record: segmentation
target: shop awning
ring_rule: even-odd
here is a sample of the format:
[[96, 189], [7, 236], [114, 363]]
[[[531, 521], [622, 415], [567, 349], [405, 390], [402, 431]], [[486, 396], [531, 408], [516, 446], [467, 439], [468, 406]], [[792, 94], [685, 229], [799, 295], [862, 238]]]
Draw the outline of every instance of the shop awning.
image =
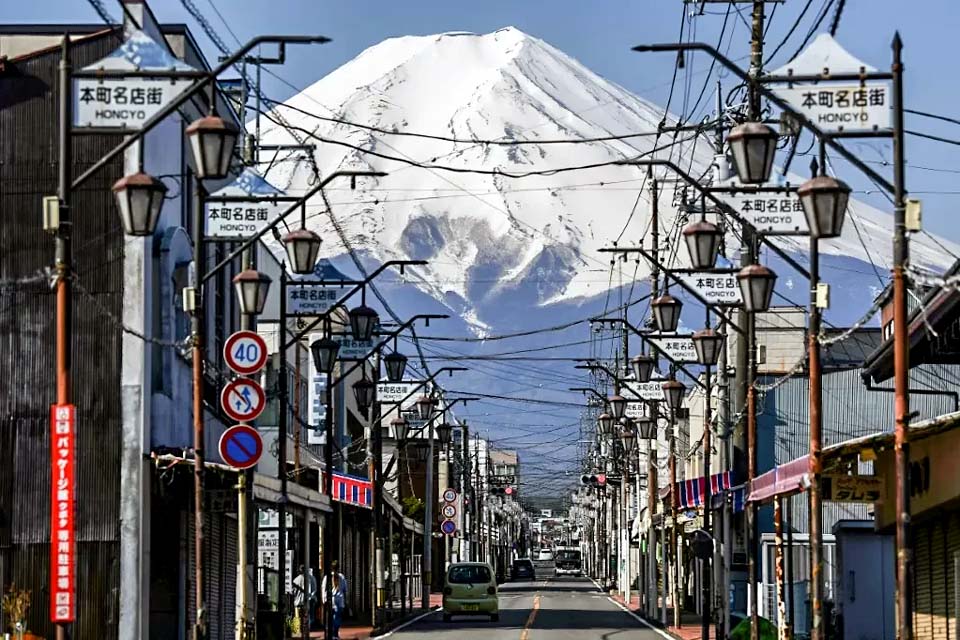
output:
[[786, 463], [775, 467], [769, 471], [755, 478], [750, 484], [750, 489], [748, 497], [748, 502], [762, 502], [770, 500], [779, 495], [790, 495], [804, 490], [809, 484], [809, 455], [805, 455]]
[[[703, 476], [697, 478], [676, 482], [673, 488], [677, 497], [679, 508], [684, 509], [702, 506], [706, 492], [706, 488]], [[711, 495], [717, 495], [722, 491], [730, 488], [733, 484], [733, 476], [730, 470], [711, 475]], [[671, 488], [667, 487], [660, 490], [660, 499], [666, 499], [670, 496]]]

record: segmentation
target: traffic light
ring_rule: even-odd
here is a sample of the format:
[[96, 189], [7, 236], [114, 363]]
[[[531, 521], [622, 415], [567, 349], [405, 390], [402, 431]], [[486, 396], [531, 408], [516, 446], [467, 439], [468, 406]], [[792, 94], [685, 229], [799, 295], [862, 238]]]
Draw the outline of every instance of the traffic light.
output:
[[581, 475], [581, 484], [588, 486], [597, 486], [598, 479], [596, 475], [586, 474]]
[[515, 494], [516, 490], [510, 486], [505, 487], [492, 487], [490, 491], [491, 495], [498, 496], [511, 496]]

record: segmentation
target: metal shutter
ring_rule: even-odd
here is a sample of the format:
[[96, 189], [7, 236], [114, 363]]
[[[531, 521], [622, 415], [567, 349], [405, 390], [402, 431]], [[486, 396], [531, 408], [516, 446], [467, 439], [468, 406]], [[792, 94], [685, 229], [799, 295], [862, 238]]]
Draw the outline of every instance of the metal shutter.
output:
[[914, 639], [919, 640], [933, 640], [933, 629], [931, 612], [932, 604], [932, 599], [930, 575], [931, 570], [930, 545], [930, 533], [928, 525], [920, 525], [913, 530], [915, 559], [914, 612]]

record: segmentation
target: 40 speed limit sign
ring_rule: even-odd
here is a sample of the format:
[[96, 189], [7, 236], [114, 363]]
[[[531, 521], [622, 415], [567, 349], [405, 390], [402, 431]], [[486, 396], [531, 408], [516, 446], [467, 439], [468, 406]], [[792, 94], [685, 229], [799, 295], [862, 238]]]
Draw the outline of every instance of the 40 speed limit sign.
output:
[[242, 375], [251, 375], [264, 367], [267, 359], [267, 349], [265, 341], [256, 332], [244, 330], [233, 333], [225, 342], [223, 354], [226, 364], [235, 372]]

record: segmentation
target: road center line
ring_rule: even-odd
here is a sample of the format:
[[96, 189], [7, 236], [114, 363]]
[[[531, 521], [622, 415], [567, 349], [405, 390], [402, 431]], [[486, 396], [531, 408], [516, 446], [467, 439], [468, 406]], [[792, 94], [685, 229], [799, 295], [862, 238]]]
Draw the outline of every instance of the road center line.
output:
[[540, 605], [541, 595], [538, 591], [534, 597], [532, 608], [520, 636], [520, 640], [528, 640], [530, 628], [534, 622]]

